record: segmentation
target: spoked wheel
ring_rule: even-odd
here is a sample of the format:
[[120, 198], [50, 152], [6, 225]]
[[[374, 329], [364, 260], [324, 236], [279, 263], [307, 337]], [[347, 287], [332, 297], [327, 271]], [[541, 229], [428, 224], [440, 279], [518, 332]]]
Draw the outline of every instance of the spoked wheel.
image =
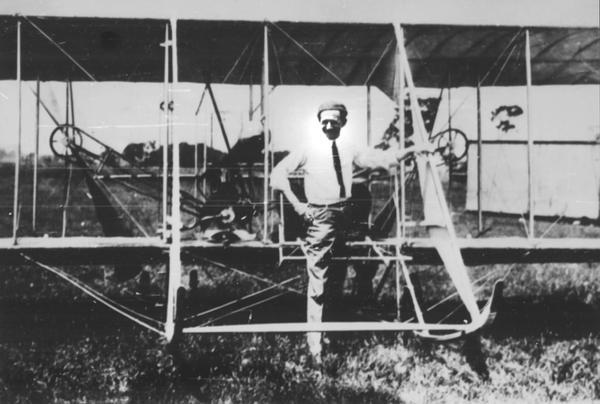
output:
[[468, 149], [468, 140], [466, 135], [462, 130], [451, 128], [438, 133], [432, 138], [437, 139], [436, 146], [436, 150], [440, 153], [446, 164], [451, 165], [455, 164], [466, 156]]
[[70, 124], [63, 124], [56, 127], [52, 132], [50, 136], [50, 148], [55, 155], [64, 159], [69, 162], [75, 162], [74, 153], [73, 149], [82, 147], [83, 138], [82, 135], [82, 130], [75, 126]]

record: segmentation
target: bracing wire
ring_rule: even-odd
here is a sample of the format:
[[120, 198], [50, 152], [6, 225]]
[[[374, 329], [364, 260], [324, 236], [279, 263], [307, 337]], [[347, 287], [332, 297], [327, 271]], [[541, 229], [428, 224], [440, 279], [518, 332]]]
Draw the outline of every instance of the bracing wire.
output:
[[57, 268], [42, 263], [21, 252], [21, 256], [28, 261], [42, 268], [47, 270], [71, 284], [107, 307], [116, 312], [142, 326], [163, 336], [165, 332], [139, 319], [142, 318], [157, 325], [163, 325], [160, 321], [144, 315], [122, 305], [92, 289], [64, 271]]
[[277, 69], [279, 77], [279, 81], [282, 86], [283, 84], [283, 80], [280, 63], [279, 56], [277, 50], [277, 49], [274, 38], [271, 38], [270, 44], [273, 51], [275, 62]]
[[89, 79], [93, 81], [97, 81], [93, 75], [87, 70], [72, 56], [43, 30], [26, 16], [21, 16], [30, 24], [43, 36], [48, 40], [62, 53], [84, 73]]
[[230, 312], [216, 318], [210, 320], [202, 324], [201, 326], [207, 326], [218, 321], [231, 316], [238, 313], [249, 309], [278, 298], [286, 294], [288, 292], [281, 292], [273, 296], [263, 299]]
[[199, 319], [208, 315], [215, 312], [242, 302], [265, 293], [271, 290], [280, 288], [289, 283], [291, 283], [301, 279], [300, 275], [296, 276], [253, 293], [247, 295], [241, 298], [233, 300], [216, 307], [206, 310], [202, 312], [186, 318], [185, 317], [184, 321], [189, 322]]
[[379, 66], [380, 66], [381, 62], [385, 56], [391, 48], [391, 46], [394, 41], [393, 39], [390, 39], [376, 62], [369, 73], [363, 84], [363, 85], [367, 85], [370, 81], [373, 75]]
[[258, 35], [253, 39], [252, 43], [247, 59], [247, 60], [240, 73], [238, 83], [240, 85], [251, 63], [252, 59], [253, 56], [256, 49], [256, 45], [258, 41], [259, 35]]
[[293, 43], [301, 50], [306, 54], [314, 61], [324, 70], [337, 80], [341, 85], [346, 86], [347, 84], [337, 75], [307, 49], [276, 23], [272, 22], [269, 23], [276, 28]]
[[[481, 86], [499, 62], [503, 60], [505, 52], [509, 52], [511, 55], [517, 45], [515, 42], [518, 38], [521, 33], [522, 33], [522, 29], [519, 29], [511, 39], [495, 60], [491, 67], [487, 71], [483, 77], [479, 81], [478, 79], [478, 84]], [[460, 104], [450, 113], [450, 120], [454, 117], [471, 96], [464, 98]], [[508, 55], [505, 61], [496, 78], [496, 81], [500, 75], [503, 71], [506, 65], [510, 55]], [[449, 127], [445, 126], [441, 130], [445, 130]]]
[[[231, 75], [234, 71], [250, 47], [252, 45], [253, 45], [257, 37], [258, 36], [255, 36], [248, 42], [242, 51], [236, 59], [232, 66], [223, 79], [223, 82], [226, 83]], [[249, 60], [251, 55], [250, 53]]]
[[238, 269], [209, 259], [192, 253], [188, 253], [197, 258], [198, 258], [207, 263], [230, 271], [237, 274], [241, 275], [272, 286], [276, 286], [285, 290], [289, 292], [297, 294], [302, 295], [302, 293], [295, 289], [287, 287], [283, 287], [274, 282], [270, 280]]

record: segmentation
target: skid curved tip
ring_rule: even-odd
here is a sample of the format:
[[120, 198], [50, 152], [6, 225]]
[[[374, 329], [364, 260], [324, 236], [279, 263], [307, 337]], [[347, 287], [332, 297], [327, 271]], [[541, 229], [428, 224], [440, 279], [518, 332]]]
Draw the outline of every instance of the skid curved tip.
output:
[[498, 303], [502, 296], [504, 285], [503, 281], [499, 281], [494, 284], [492, 294], [476, 318], [471, 321], [467, 328], [455, 331], [440, 333], [433, 333], [429, 330], [418, 331], [414, 331], [415, 335], [421, 338], [441, 342], [454, 340], [465, 336], [492, 324], [496, 317], [498, 305]]

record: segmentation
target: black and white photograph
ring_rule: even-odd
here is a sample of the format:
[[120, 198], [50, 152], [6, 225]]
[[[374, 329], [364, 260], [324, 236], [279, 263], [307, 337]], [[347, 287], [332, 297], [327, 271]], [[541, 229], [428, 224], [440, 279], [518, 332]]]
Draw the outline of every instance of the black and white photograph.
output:
[[0, 403], [600, 403], [600, 1], [591, 0], [0, 0]]

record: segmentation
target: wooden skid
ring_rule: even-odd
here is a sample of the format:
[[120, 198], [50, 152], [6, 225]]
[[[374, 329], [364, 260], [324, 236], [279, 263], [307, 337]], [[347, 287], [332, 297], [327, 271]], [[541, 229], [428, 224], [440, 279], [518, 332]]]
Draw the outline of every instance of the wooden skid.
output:
[[280, 333], [303, 332], [340, 332], [363, 331], [388, 331], [392, 332], [413, 331], [432, 331], [447, 332], [462, 331], [466, 333], [473, 331], [473, 324], [425, 324], [402, 322], [372, 322], [339, 322], [305, 323], [273, 323], [207, 326], [191, 327], [183, 329], [183, 333], [252, 333], [275, 332]]

